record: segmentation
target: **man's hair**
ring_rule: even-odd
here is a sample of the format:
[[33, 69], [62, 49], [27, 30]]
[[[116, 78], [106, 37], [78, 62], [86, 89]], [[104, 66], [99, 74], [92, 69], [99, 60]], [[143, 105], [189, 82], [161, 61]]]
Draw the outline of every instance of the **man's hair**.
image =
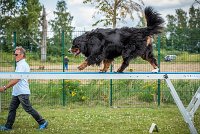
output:
[[15, 48], [15, 52], [16, 50], [20, 50], [20, 54], [23, 54], [25, 59], [26, 55], [26, 51], [22, 46], [18, 46]]

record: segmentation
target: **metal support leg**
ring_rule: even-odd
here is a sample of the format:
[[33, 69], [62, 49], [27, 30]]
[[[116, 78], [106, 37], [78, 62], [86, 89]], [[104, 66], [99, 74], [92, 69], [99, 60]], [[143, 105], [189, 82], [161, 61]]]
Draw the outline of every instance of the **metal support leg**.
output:
[[199, 87], [192, 99], [187, 108], [187, 110], [192, 118], [193, 120], [194, 115], [200, 104], [200, 87]]
[[185, 108], [176, 91], [173, 85], [170, 80], [170, 78], [169, 80], [166, 74], [164, 77], [167, 84], [170, 90], [170, 92], [175, 102], [179, 109], [179, 110], [181, 113], [186, 123], [188, 124], [191, 134], [198, 134], [196, 128], [195, 128], [189, 113]]

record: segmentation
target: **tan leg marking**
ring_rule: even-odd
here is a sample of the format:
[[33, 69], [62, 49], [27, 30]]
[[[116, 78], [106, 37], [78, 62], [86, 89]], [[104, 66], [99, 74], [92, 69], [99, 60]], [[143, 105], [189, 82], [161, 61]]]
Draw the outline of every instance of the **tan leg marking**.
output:
[[84, 61], [78, 68], [79, 70], [83, 70], [84, 69], [88, 66], [88, 62], [86, 61]]
[[99, 70], [102, 72], [107, 72], [108, 68], [109, 70], [110, 65], [112, 62], [112, 60], [106, 60], [108, 59], [104, 60], [103, 61], [104, 66], [103, 69]]
[[152, 44], [152, 40], [150, 36], [148, 36], [147, 39], [147, 46], [151, 44]]

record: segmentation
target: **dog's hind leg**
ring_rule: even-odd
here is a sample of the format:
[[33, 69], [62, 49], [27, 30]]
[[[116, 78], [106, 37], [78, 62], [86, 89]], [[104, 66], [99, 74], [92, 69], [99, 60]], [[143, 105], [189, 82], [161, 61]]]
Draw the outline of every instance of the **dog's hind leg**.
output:
[[142, 59], [147, 61], [151, 64], [154, 69], [153, 68], [152, 72], [158, 72], [159, 70], [158, 66], [157, 61], [154, 57], [153, 52], [152, 45], [148, 45], [150, 46], [147, 46], [146, 50], [142, 56], [141, 57]]
[[117, 71], [118, 72], [122, 72], [126, 69], [125, 68], [129, 66], [129, 63], [132, 58], [133, 60], [133, 57], [128, 57], [130, 58], [123, 58], [123, 62], [120, 67]]
[[141, 56], [142, 59], [147, 61], [151, 64], [154, 69], [158, 68], [157, 60], [155, 59], [153, 55], [148, 55], [148, 57], [145, 57]]
[[147, 60], [151, 65], [152, 65], [154, 69], [153, 68], [152, 72], [158, 72], [159, 70], [157, 63], [157, 60], [153, 57]]
[[101, 72], [107, 72], [107, 71], [111, 64], [113, 60], [114, 59], [107, 59], [103, 60], [104, 67], [102, 68], [104, 69], [100, 69]]
[[122, 52], [122, 55], [123, 61], [120, 67], [117, 71], [118, 72], [123, 72], [126, 68], [127, 67], [129, 66], [130, 60], [131, 60], [137, 57], [138, 56], [133, 53], [135, 53], [134, 49], [135, 51], [135, 47], [132, 47], [132, 49], [128, 49]]

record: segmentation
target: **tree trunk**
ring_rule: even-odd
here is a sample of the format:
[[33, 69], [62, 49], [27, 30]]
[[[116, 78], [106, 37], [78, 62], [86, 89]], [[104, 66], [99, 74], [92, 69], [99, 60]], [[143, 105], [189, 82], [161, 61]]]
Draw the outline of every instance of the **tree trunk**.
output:
[[43, 7], [42, 22], [42, 35], [41, 50], [41, 62], [46, 62], [47, 48], [47, 41], [46, 43], [47, 35], [47, 27], [46, 12], [44, 6]]
[[117, 5], [118, 1], [116, 0], [115, 0], [114, 7], [113, 11], [114, 9], [113, 13], [114, 12], [112, 23], [113, 21], [113, 28], [116, 28], [116, 22], [117, 24], [116, 19], [117, 13], [116, 15]]

